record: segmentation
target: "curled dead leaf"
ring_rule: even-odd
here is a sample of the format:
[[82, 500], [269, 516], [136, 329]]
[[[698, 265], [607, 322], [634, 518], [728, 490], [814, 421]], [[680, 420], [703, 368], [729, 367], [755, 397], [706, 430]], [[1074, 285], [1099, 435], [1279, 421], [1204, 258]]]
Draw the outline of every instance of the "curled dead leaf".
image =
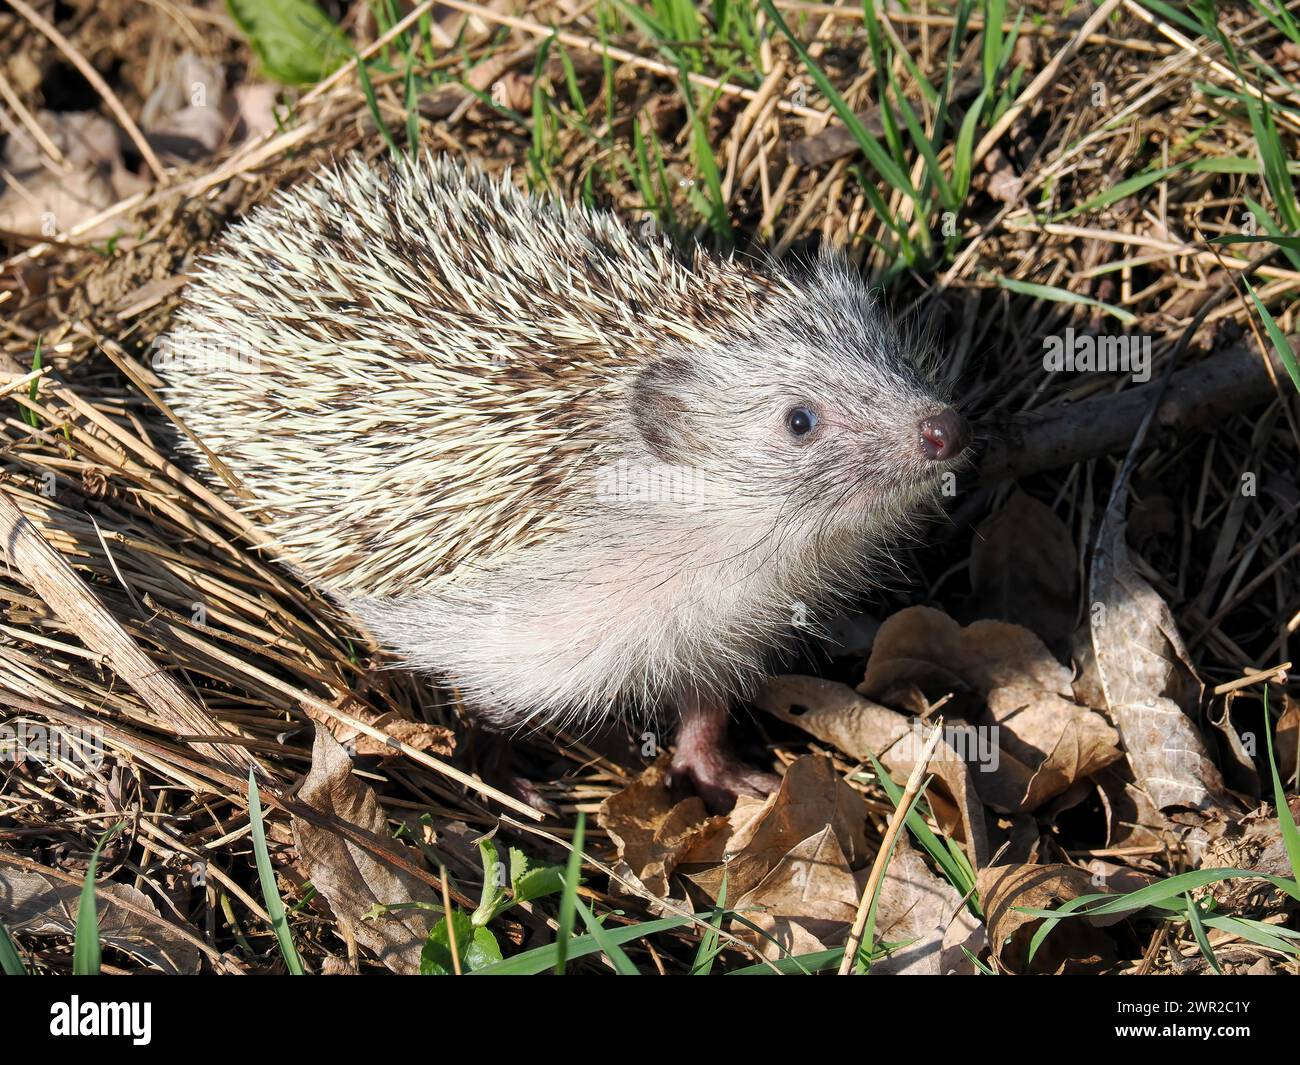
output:
[[[814, 677], [784, 676], [770, 680], [753, 696], [753, 704], [863, 763], [875, 754], [899, 783], [907, 778], [924, 743], [916, 719], [881, 706], [842, 684]], [[984, 815], [966, 762], [945, 737], [930, 764], [938, 785], [931, 788], [927, 799], [943, 831], [965, 845], [976, 867], [987, 860], [988, 848]]]
[[787, 769], [776, 792], [761, 800], [742, 797], [727, 818], [727, 830], [701, 838], [681, 860], [682, 865], [704, 866], [687, 872], [688, 879], [713, 899], [717, 899], [725, 870], [729, 898], [739, 898], [756, 887], [796, 845], [830, 827], [851, 869], [865, 864], [869, 853], [865, 837], [866, 809], [860, 795], [836, 775], [829, 758], [810, 756], [799, 759]]
[[[147, 895], [128, 885], [102, 881], [96, 885], [96, 905], [101, 943], [129, 954], [161, 972], [169, 974], [196, 974], [200, 966], [200, 953], [182, 931], [161, 915]], [[37, 935], [74, 935], [80, 902], [81, 885], [45, 875], [31, 869], [0, 867], [0, 910], [10, 932]]]
[[727, 829], [727, 818], [709, 816], [701, 799], [694, 796], [675, 802], [667, 783], [667, 755], [618, 792], [603, 801], [597, 815], [599, 823], [609, 834], [628, 873], [654, 896], [665, 899], [669, 894], [669, 881], [683, 856], [695, 845]]
[[880, 626], [860, 691], [873, 699], [901, 683], [915, 683], [934, 700], [950, 691], [952, 677], [961, 685], [984, 695], [996, 688], [1009, 685], [1030, 687], [1068, 697], [1071, 693], [1071, 671], [1055, 659], [1041, 639], [1021, 625], [983, 619], [965, 627], [941, 611], [927, 607], [911, 607], [894, 614]]
[[[294, 815], [291, 823], [295, 845], [307, 875], [340, 922], [349, 927], [359, 944], [397, 974], [412, 974], [420, 972], [420, 955], [433, 918], [438, 915], [427, 908], [399, 909], [370, 916], [376, 907], [415, 902], [436, 906], [434, 894], [422, 880], [378, 858], [373, 852], [336, 833]], [[417, 851], [392, 839], [387, 827], [387, 817], [371, 788], [352, 774], [352, 763], [346, 751], [325, 728], [316, 727], [311, 767], [297, 795], [305, 804], [357, 828], [407, 864], [417, 865], [423, 860]]]
[[[449, 758], [454, 753], [456, 740], [453, 731], [444, 727], [403, 718], [392, 712], [376, 714], [358, 699], [345, 695], [339, 707], [342, 711], [414, 749]], [[303, 711], [317, 723], [318, 729], [323, 726], [351, 755], [359, 757], [392, 757], [398, 753], [396, 748], [357, 729], [304, 702]]]
[[1025, 909], [1054, 910], [1073, 899], [1102, 890], [1083, 869], [1064, 865], [1007, 865], [984, 868], [977, 875], [977, 889], [987, 921], [990, 946], [1000, 965], [1010, 973], [1097, 974], [1116, 962], [1116, 954], [1110, 937], [1090, 918], [1079, 917], [1062, 920], [1043, 941], [1031, 962], [1029, 958], [1031, 939], [1043, 919], [1021, 911]]
[[948, 743], [971, 763], [972, 779], [983, 801], [1003, 812], [1031, 811], [1122, 756], [1116, 731], [1098, 714], [1074, 703], [1070, 671], [1059, 662], [1039, 637], [1022, 626], [1006, 622], [982, 620], [963, 627], [943, 612], [929, 608], [910, 608], [885, 621], [872, 652], [862, 690], [871, 692], [897, 684], [903, 677], [921, 685], [931, 699], [941, 695], [945, 686], [973, 694], [964, 711], [974, 728], [955, 733]]
[[1201, 688], [1168, 606], [1134, 566], [1125, 541], [1124, 522], [1114, 515], [1106, 522], [1094, 556], [1090, 582], [1092, 644], [1107, 707], [1120, 732], [1138, 783], [1147, 791], [1158, 808], [1185, 807], [1204, 810], [1222, 806], [1223, 781], [1190, 714], [1196, 711]]

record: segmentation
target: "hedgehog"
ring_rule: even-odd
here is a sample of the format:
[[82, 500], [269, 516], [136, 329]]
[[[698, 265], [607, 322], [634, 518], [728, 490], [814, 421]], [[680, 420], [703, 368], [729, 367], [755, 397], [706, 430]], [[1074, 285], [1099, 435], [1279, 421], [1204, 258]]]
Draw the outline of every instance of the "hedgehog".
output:
[[238, 504], [267, 529], [286, 565], [348, 612], [404, 665], [454, 685], [474, 720], [504, 739], [533, 726], [592, 727], [611, 720], [678, 721], [669, 773], [721, 810], [741, 794], [767, 794], [777, 780], [741, 760], [727, 741], [728, 713], [768, 674], [774, 655], [872, 580], [889, 548], [937, 499], [942, 478], [965, 455], [967, 429], [915, 351], [849, 265], [829, 252], [792, 267], [677, 244], [648, 222], [633, 225], [604, 210], [531, 195], [450, 158], [425, 156], [375, 165], [354, 156], [273, 197], [227, 230], [193, 273], [159, 367], [167, 405], [243, 485]]

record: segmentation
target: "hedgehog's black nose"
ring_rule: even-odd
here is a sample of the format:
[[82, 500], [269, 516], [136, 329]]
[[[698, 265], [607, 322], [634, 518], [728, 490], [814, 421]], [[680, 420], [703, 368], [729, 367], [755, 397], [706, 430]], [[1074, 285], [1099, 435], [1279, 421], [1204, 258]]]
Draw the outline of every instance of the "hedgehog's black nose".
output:
[[965, 420], [954, 410], [948, 407], [936, 415], [923, 419], [919, 424], [922, 453], [929, 459], [939, 461], [953, 458], [962, 452], [966, 446], [968, 432]]

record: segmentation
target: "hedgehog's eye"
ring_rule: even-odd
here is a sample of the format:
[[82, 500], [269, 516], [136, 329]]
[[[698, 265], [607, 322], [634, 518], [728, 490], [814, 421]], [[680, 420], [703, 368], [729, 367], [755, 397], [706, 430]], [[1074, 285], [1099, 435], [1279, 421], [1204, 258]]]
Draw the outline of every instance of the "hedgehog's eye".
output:
[[791, 434], [796, 437], [804, 437], [813, 430], [817, 423], [817, 418], [814, 412], [803, 406], [797, 406], [790, 409], [786, 415], [786, 427]]

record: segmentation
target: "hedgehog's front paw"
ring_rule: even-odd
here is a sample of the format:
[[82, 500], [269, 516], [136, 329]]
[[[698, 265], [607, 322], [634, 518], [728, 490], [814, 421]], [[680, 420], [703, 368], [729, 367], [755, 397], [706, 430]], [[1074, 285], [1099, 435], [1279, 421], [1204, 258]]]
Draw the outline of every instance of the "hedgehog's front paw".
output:
[[702, 751], [699, 747], [679, 745], [671, 762], [670, 770], [673, 783], [686, 782], [702, 799], [712, 813], [724, 813], [731, 809], [740, 795], [763, 797], [776, 790], [780, 784], [779, 777], [746, 764], [726, 751], [717, 749]]
[[676, 748], [670, 766], [672, 783], [687, 781], [713, 813], [730, 811], [739, 795], [763, 797], [779, 787], [780, 779], [771, 773], [763, 772], [736, 758], [727, 741], [727, 702], [697, 695], [684, 700], [681, 706], [681, 721], [676, 738]]

